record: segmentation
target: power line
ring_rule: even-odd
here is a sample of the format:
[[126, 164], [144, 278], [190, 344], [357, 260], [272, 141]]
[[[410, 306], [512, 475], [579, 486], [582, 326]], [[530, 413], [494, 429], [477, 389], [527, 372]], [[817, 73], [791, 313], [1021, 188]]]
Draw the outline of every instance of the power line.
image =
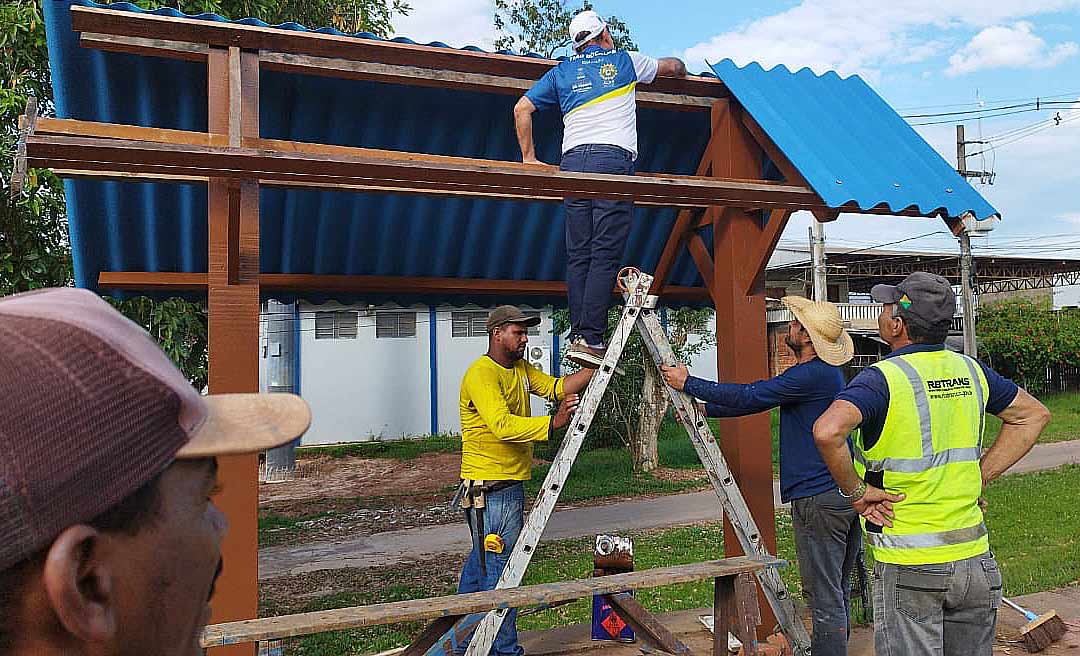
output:
[[988, 103], [992, 104], [1014, 102], [1036, 98], [1042, 98], [1051, 99], [1069, 96], [1080, 96], [1080, 90], [1062, 93], [1030, 95], [1022, 97], [1004, 99], [988, 100], [980, 100], [958, 103], [902, 107], [898, 109], [905, 111], [908, 110], [916, 110], [955, 107], [963, 107]]

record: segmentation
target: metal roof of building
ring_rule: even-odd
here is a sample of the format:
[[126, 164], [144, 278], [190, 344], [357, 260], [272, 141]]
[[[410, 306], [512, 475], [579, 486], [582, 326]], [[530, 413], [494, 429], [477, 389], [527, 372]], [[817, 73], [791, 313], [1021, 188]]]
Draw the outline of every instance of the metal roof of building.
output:
[[969, 211], [981, 220], [999, 213], [858, 75], [843, 78], [831, 71], [819, 76], [806, 67], [794, 73], [781, 64], [767, 71], [755, 62], [740, 68], [727, 58], [711, 68], [829, 207], [838, 208], [850, 202], [865, 210], [882, 204], [895, 211], [916, 207], [921, 215], [944, 209], [948, 217], [959, 217]]
[[[267, 272], [558, 281], [565, 277], [563, 214], [558, 203], [263, 188], [260, 199], [261, 271]], [[262, 71], [260, 86], [261, 137], [499, 160], [520, 158], [512, 120], [513, 96]], [[205, 272], [207, 268], [207, 195], [203, 185], [81, 180], [64, 181], [77, 285], [95, 289], [101, 271]], [[44, 1], [50, 65], [58, 117], [195, 131], [207, 130], [207, 72], [204, 64], [81, 48], [71, 27], [70, 0]], [[892, 166], [886, 157], [874, 163], [843, 150], [858, 146], [832, 130], [814, 139], [792, 137], [808, 115], [820, 116], [835, 84], [827, 79], [819, 89], [803, 74], [760, 73], [718, 65], [717, 69], [739, 89], [739, 99], [821, 194], [821, 179], [852, 167]], [[639, 109], [639, 171], [693, 175], [709, 137], [709, 114]], [[677, 214], [674, 208], [638, 207], [624, 263], [653, 271]], [[558, 115], [550, 112], [536, 115], [537, 153], [546, 162], [558, 160], [562, 128]], [[684, 252], [671, 273], [670, 285], [702, 285], [690, 256]], [[859, 80], [862, 101], [871, 98], [879, 107], [859, 113], [862, 118], [896, 114]], [[889, 143], [907, 140], [908, 151], [931, 150], [909, 127], [907, 134], [890, 128]], [[564, 303], [564, 298], [471, 298], [454, 295], [454, 302], [518, 301]], [[859, 201], [874, 197], [874, 177], [862, 172]], [[399, 302], [444, 302], [449, 297], [394, 297]], [[107, 8], [143, 12], [131, 4], [111, 4]], [[787, 85], [792, 96], [780, 103], [778, 89]], [[937, 178], [943, 173], [927, 165], [920, 173]], [[206, 14], [187, 17], [224, 22], [221, 16]], [[152, 14], [186, 16], [165, 7]], [[278, 26], [295, 31], [308, 29], [292, 23]], [[796, 101], [800, 110], [780, 113]], [[318, 301], [326, 296], [312, 293], [303, 297]], [[372, 34], [357, 34], [355, 38], [378, 39]], [[837, 194], [821, 195], [832, 204]], [[247, 18], [239, 23], [266, 25]], [[103, 6], [85, 0], [73, 4]], [[858, 133], [874, 132], [869, 124]]]

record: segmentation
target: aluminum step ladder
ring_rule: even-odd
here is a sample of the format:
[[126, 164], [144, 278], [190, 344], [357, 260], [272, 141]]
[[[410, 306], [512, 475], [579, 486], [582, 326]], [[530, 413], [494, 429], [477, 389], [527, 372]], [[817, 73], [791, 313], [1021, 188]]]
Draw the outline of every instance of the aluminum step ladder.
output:
[[[586, 388], [563, 441], [553, 461], [534, 505], [497, 584], [497, 588], [516, 587], [520, 584], [603, 397], [632, 332], [636, 327], [657, 366], [676, 363], [675, 355], [655, 312], [658, 297], [647, 295], [654, 278], [635, 269], [625, 269], [620, 274], [620, 285], [626, 289], [623, 313], [611, 337], [605, 358]], [[724, 512], [732, 524], [743, 551], [748, 555], [770, 555], [762, 542], [761, 535], [707, 422], [689, 395], [665, 386], [679, 422], [684, 426], [710, 479]], [[810, 656], [810, 637], [798, 616], [795, 601], [790, 595], [775, 568], [765, 568], [756, 574], [779, 625], [795, 654]], [[479, 623], [465, 656], [487, 656], [508, 612], [504, 609], [489, 612]]]

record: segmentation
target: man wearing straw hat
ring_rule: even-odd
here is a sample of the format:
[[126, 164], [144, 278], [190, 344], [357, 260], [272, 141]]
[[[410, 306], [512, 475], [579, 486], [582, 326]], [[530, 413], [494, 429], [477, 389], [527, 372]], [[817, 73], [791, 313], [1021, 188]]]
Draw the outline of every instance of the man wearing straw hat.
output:
[[731, 418], [780, 408], [780, 472], [781, 500], [791, 503], [793, 527], [803, 587], [812, 609], [813, 628], [812, 649], [815, 656], [847, 654], [849, 587], [846, 583], [862, 549], [858, 514], [840, 493], [812, 438], [814, 423], [845, 385], [840, 366], [852, 359], [853, 346], [836, 306], [828, 302], [814, 302], [799, 296], [788, 296], [781, 300], [794, 316], [784, 341], [797, 358], [797, 364], [774, 378], [749, 384], [714, 383], [690, 376], [685, 365], [663, 367], [662, 373], [667, 384], [706, 402], [706, 415]]

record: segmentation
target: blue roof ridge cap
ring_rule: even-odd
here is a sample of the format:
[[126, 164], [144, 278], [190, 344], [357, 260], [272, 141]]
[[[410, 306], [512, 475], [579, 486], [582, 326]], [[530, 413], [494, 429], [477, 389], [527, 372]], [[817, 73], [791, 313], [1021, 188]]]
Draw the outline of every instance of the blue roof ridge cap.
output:
[[783, 72], [788, 74], [797, 76], [807, 74], [811, 75], [816, 78], [821, 79], [832, 76], [844, 81], [855, 79], [866, 83], [858, 74], [852, 74], [845, 77], [841, 76], [837, 71], [831, 69], [819, 74], [808, 66], [804, 66], [795, 71], [793, 71], [783, 63], [778, 63], [767, 69], [759, 62], [753, 61], [741, 66], [729, 57], [726, 57], [715, 64], [711, 64], [706, 60], [706, 65], [710, 67], [722, 65], [728, 63], [736, 69], [741, 71], [750, 68], [755, 68], [766, 73], [772, 73], [779, 69]]

